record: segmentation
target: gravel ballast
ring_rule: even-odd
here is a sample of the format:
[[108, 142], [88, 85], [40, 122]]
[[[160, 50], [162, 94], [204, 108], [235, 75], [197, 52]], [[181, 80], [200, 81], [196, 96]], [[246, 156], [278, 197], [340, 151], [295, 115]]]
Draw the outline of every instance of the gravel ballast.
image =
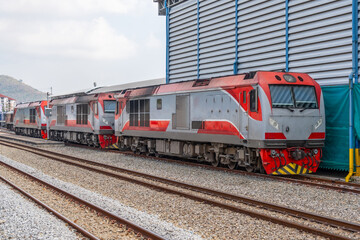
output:
[[65, 223], [38, 206], [30, 200], [24, 198], [7, 185], [0, 181], [0, 239], [42, 239], [65, 240], [69, 240], [80, 239], [74, 231], [76, 231], [67, 227]]
[[71, 147], [46, 147], [46, 149], [86, 159], [137, 171], [157, 176], [213, 189], [237, 195], [245, 196], [269, 202], [294, 208], [300, 210], [307, 211], [327, 216], [354, 222], [360, 223], [360, 203], [358, 194], [346, 193], [291, 183], [287, 183], [279, 181], [273, 181], [257, 177], [248, 176], [211, 170], [198, 167], [188, 166], [156, 160], [147, 159], [143, 158], [114, 153], [97, 151], [86, 149]]
[[201, 238], [192, 233], [182, 229], [175, 227], [171, 224], [162, 221], [155, 216], [150, 215], [145, 213], [146, 212], [141, 212], [117, 202], [112, 199], [105, 197], [72, 184], [58, 180], [50, 176], [43, 174], [37, 170], [20, 163], [15, 162], [10, 159], [5, 158], [1, 155], [0, 161], [4, 162], [10, 165], [37, 177], [64, 190], [90, 202], [103, 208], [114, 214], [124, 218], [158, 234], [165, 237], [167, 239], [181, 240], [182, 239], [201, 239]]
[[[268, 239], [318, 239], [320, 238], [292, 229], [286, 228], [282, 226], [255, 219], [245, 215], [238, 214], [201, 203], [148, 189], [143, 187], [118, 180], [113, 179], [73, 167], [67, 166], [63, 164], [51, 161], [45, 158], [31, 156], [31, 154], [16, 150], [8, 149], [5, 154], [12, 152], [14, 160], [25, 163], [40, 169], [45, 173], [60, 179], [74, 183], [108, 197], [111, 210], [117, 209], [114, 206], [114, 198], [123, 204], [159, 217], [163, 221], [169, 222], [178, 227], [186, 229], [190, 232], [194, 232], [202, 237], [209, 239], [261, 239], [264, 235]], [[97, 197], [94, 198], [94, 193], [89, 192], [89, 201], [96, 201]], [[83, 189], [75, 189], [74, 192], [78, 195], [83, 193]], [[158, 230], [147, 228], [160, 234]], [[104, 205], [101, 199], [98, 205]], [[190, 239], [195, 239], [193, 235]], [[167, 239], [176, 239], [171, 237]], [[178, 239], [187, 239], [183, 237]]]

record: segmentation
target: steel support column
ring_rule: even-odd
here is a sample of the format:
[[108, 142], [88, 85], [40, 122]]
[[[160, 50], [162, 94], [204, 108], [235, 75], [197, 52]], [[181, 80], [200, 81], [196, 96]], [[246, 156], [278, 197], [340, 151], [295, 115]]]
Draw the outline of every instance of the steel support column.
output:
[[286, 0], [285, 3], [285, 55], [286, 67], [285, 71], [288, 72], [289, 70], [289, 0]]
[[354, 136], [354, 119], [353, 96], [353, 85], [355, 79], [355, 83], [358, 83], [358, 0], [353, 0], [352, 3], [352, 71], [349, 77], [349, 172], [345, 179], [348, 182], [354, 173], [354, 140], [357, 136]]
[[170, 28], [169, 21], [169, 13], [168, 0], [165, 0], [166, 16], [166, 83], [169, 83], [169, 65], [170, 67], [169, 60], [169, 28]]
[[200, 77], [200, 31], [199, 33], [200, 29], [200, 0], [197, 0], [197, 79], [201, 78]]
[[236, 0], [235, 3], [235, 60], [233, 68], [233, 73], [236, 74], [238, 73], [238, 0]]

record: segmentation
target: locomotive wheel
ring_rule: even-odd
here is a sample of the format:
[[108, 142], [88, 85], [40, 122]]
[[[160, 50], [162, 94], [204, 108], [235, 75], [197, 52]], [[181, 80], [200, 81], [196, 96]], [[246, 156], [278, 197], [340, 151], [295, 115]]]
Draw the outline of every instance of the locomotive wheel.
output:
[[247, 166], [245, 167], [247, 171], [248, 172], [254, 172], [255, 168], [254, 166]]
[[218, 161], [220, 160], [215, 158], [211, 163], [212, 166], [215, 167], [219, 166], [220, 161]]
[[258, 168], [260, 173], [263, 174], [265, 173], [265, 170], [263, 166], [262, 161], [263, 160], [259, 159], [258, 164]]
[[235, 169], [235, 168], [237, 164], [237, 162], [229, 162], [231, 163], [227, 164], [228, 168], [232, 170]]
[[212, 166], [216, 167], [218, 166], [220, 162], [219, 158], [217, 158], [214, 152], [208, 152], [207, 154], [206, 152], [206, 157], [208, 162], [210, 162]]

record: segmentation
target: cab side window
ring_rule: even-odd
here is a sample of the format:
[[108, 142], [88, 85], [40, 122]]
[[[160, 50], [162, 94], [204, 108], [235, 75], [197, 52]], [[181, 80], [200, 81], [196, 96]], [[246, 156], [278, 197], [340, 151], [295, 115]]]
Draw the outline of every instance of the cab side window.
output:
[[250, 111], [252, 112], [256, 112], [258, 111], [257, 106], [258, 105], [257, 102], [257, 91], [258, 90], [254, 89], [252, 90], [251, 90], [249, 94], [250, 96]]
[[162, 108], [162, 99], [157, 99], [157, 110], [161, 110]]

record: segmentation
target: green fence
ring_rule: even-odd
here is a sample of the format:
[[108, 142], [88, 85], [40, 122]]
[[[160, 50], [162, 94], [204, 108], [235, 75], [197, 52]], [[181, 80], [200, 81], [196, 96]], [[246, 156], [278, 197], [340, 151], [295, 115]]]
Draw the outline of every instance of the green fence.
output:
[[[349, 170], [349, 85], [342, 85], [340, 86], [326, 86], [322, 87], [324, 99], [326, 116], [326, 136], [325, 147], [323, 150], [323, 158], [320, 167], [322, 168], [338, 170]], [[355, 135], [360, 137], [360, 85], [354, 85], [354, 121]]]

